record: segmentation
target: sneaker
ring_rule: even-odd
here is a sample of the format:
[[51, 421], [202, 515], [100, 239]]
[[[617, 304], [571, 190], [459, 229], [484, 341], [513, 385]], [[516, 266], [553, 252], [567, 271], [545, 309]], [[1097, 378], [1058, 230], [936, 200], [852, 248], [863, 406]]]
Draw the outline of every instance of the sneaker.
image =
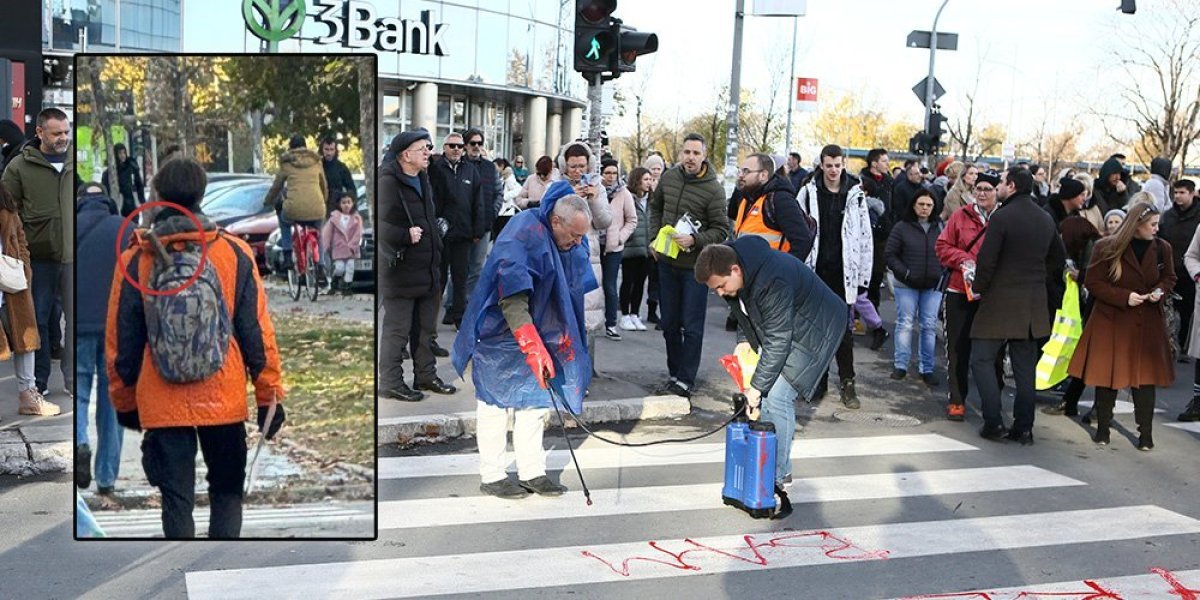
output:
[[45, 416], [54, 416], [61, 413], [60, 407], [52, 403], [45, 400], [43, 395], [33, 388], [19, 393], [19, 409], [18, 413], [22, 415]]
[[965, 420], [965, 405], [959, 404], [949, 404], [947, 407], [947, 419], [953, 421], [958, 421], [960, 422]]
[[481, 484], [480, 491], [486, 494], [501, 498], [512, 499], [517, 499], [526, 497], [530, 494], [527, 490], [506, 478], [495, 482]]
[[637, 328], [633, 321], [633, 317], [630, 315], [622, 315], [618, 323], [619, 328], [623, 330], [629, 331], [633, 331], [637, 330]]
[[1183, 422], [1191, 422], [1200, 421], [1200, 396], [1195, 396], [1191, 401], [1186, 408], [1177, 418], [1178, 421]]
[[841, 401], [846, 408], [854, 410], [859, 409], [861, 405], [856, 393], [855, 384], [854, 379], [846, 379], [842, 381], [841, 392]]
[[907, 375], [907, 371], [903, 369], [894, 369], [889, 377], [894, 380], [901, 380], [905, 379]]
[[553, 482], [547, 476], [543, 475], [527, 481], [519, 481], [520, 487], [524, 489], [542, 496], [554, 497], [561, 496], [567, 489], [566, 487]]
[[932, 387], [937, 387], [939, 384], [937, 377], [932, 373], [921, 373], [920, 378], [927, 386]]
[[616, 327], [605, 326], [605, 336], [606, 338], [614, 341], [618, 341], [622, 340], [622, 336], [618, 333]]
[[881, 349], [882, 347], [890, 336], [890, 335], [885, 328], [882, 326], [871, 331], [872, 339], [869, 348], [874, 351]]
[[1139, 441], [1137, 447], [1138, 451], [1151, 451], [1154, 447], [1154, 445], [1151, 434], [1143, 434], [1139, 437]]
[[638, 331], [646, 331], [648, 328], [637, 315], [631, 315], [630, 317], [633, 324]]
[[74, 482], [77, 487], [84, 490], [90, 486], [92, 479], [91, 467], [92, 453], [88, 444], [82, 444], [76, 447], [74, 458]]

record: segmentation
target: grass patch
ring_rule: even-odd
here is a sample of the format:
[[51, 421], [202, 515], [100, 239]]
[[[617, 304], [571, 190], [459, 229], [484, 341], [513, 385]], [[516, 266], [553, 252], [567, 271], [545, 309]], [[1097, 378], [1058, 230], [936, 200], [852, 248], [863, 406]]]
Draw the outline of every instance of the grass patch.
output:
[[283, 367], [283, 381], [288, 393], [286, 402], [288, 414], [287, 436], [328, 458], [329, 463], [343, 461], [373, 468], [375, 455], [374, 340], [372, 325], [337, 319], [291, 314], [273, 314], [272, 318]]

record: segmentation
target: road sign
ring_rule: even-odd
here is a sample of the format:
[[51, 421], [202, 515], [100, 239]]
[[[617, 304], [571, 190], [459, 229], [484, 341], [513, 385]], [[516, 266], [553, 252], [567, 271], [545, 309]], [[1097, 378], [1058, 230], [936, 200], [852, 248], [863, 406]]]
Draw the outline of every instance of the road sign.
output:
[[[908, 35], [906, 45], [911, 48], [923, 48], [927, 49], [931, 47], [932, 32], [928, 31], [913, 30]], [[938, 37], [937, 50], [957, 50], [958, 34], [946, 32], [939, 32]]]
[[802, 111], [816, 111], [818, 102], [818, 79], [798, 77], [796, 83], [796, 96], [794, 100], [796, 109]]
[[[921, 102], [922, 104], [926, 104], [926, 95], [928, 76], [915, 85], [912, 90]], [[935, 101], [945, 95], [946, 91], [934, 77], [933, 88], [933, 100]]]

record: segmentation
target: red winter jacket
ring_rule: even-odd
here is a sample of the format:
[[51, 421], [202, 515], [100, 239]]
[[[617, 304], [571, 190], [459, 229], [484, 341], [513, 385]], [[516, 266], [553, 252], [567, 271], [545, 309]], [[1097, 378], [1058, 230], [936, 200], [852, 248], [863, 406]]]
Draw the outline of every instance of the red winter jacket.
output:
[[961, 268], [962, 263], [969, 260], [975, 261], [986, 236], [978, 234], [986, 227], [987, 218], [981, 215], [976, 204], [968, 204], [952, 214], [944, 229], [935, 242], [935, 252], [941, 265], [952, 270], [947, 292], [964, 293], [964, 285]]

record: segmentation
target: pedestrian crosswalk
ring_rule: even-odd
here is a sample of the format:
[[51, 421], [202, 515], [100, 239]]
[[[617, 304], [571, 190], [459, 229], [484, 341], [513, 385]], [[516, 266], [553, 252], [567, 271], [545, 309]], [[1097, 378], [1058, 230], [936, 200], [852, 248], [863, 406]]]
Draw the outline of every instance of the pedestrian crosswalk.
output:
[[[1093, 583], [1128, 590], [1123, 598], [1180, 599], [1165, 576], [1183, 589], [1197, 589], [1200, 571], [1150, 572], [1160, 565], [1139, 546], [1182, 539], [1200, 543], [1200, 520], [1171, 508], [1139, 502], [1114, 502], [1089, 481], [1030, 464], [1016, 446], [991, 446], [983, 453], [978, 446], [937, 434], [867, 436], [797, 440], [792, 452], [797, 478], [788, 489], [797, 512], [783, 521], [755, 520], [721, 503], [723, 443], [699, 443], [620, 449], [585, 441], [575, 454], [593, 486], [588, 506], [566, 451], [548, 450], [548, 464], [572, 490], [562, 497], [503, 500], [478, 493], [478, 457], [472, 453], [421, 457], [380, 458], [379, 549], [312, 562], [186, 573], [187, 596], [194, 599], [349, 598], [397, 598], [481, 594], [502, 597], [556, 597], [576, 590], [574, 597], [736, 597], [730, 590], [753, 583], [756, 571], [801, 582], [826, 569], [844, 569], [838, 588], [777, 596], [801, 598], [1017, 598], [1029, 590], [1068, 593]], [[861, 591], [851, 569], [903, 570], [927, 560], [957, 560], [966, 554], [978, 561], [979, 571], [922, 583], [924, 596]], [[1114, 553], [1074, 580], [1050, 576], [1051, 571], [1017, 571], [996, 590], [980, 590], [975, 576], [988, 572], [988, 561], [1067, 550], [1073, 553]], [[718, 582], [725, 586], [704, 594], [699, 586]]]
[[[345, 537], [370, 537], [375, 512], [368, 501], [350, 504], [305, 504], [288, 507], [266, 507], [246, 506], [243, 516], [242, 536], [248, 538], [278, 536], [280, 531], [285, 531], [293, 536], [304, 537], [304, 531], [317, 531]], [[157, 509], [120, 511], [98, 511], [94, 513], [97, 522], [107, 537], [121, 537], [138, 538], [162, 536], [161, 510]], [[194, 515], [195, 530], [202, 535], [208, 528], [209, 508], [197, 506]]]

